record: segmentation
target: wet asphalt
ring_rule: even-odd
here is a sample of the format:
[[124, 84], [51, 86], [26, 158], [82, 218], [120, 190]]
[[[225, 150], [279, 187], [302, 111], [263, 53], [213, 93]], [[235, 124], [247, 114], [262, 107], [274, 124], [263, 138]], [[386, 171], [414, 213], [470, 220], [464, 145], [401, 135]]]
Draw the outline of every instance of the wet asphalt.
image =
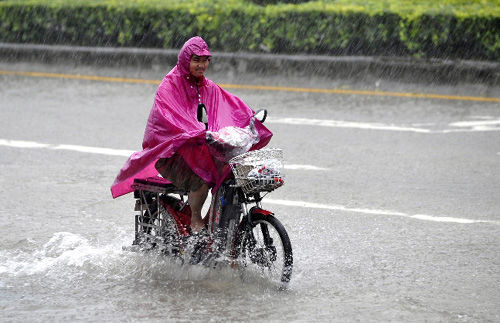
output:
[[[120, 249], [133, 239], [133, 198], [127, 195], [113, 201], [108, 189], [127, 157], [55, 149], [14, 147], [9, 140], [47, 144], [139, 150], [156, 85], [0, 74], [0, 192], [2, 197], [0, 263], [0, 305], [6, 321], [82, 320], [141, 321], [183, 320], [362, 321], [415, 321], [492, 322], [500, 320], [500, 102], [345, 94], [236, 89], [229, 89], [255, 108], [266, 107], [269, 112], [268, 127], [275, 133], [270, 145], [284, 149], [286, 165], [316, 166], [303, 169], [285, 169], [287, 185], [269, 195], [269, 202], [263, 206], [273, 210], [289, 232], [294, 250], [295, 266], [290, 290], [280, 294], [256, 278], [243, 282], [230, 271], [215, 272], [179, 268], [165, 260], [128, 253]], [[499, 84], [412, 82], [367, 77], [362, 80], [319, 77], [243, 74], [216, 70], [207, 76], [218, 83], [436, 94], [452, 96], [500, 97]], [[160, 80], [170, 68], [104, 67], [64, 64], [2, 63], [0, 70], [108, 76]]]

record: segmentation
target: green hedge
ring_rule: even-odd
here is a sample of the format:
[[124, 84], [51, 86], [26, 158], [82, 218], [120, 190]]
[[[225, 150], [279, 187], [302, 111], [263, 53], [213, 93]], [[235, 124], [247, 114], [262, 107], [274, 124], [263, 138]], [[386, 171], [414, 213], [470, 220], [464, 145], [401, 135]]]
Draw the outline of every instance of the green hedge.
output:
[[393, 55], [426, 57], [500, 60], [500, 0], [486, 1], [442, 0], [437, 4], [431, 0], [336, 0], [312, 1], [299, 4], [287, 4], [259, 5], [249, 0], [77, 0], [70, 1], [57, 0], [0, 0], [0, 42], [10, 42], [81, 45], [92, 46], [117, 46], [179, 48], [190, 36], [199, 35], [205, 38], [213, 50], [285, 53], [306, 53], [336, 55]]

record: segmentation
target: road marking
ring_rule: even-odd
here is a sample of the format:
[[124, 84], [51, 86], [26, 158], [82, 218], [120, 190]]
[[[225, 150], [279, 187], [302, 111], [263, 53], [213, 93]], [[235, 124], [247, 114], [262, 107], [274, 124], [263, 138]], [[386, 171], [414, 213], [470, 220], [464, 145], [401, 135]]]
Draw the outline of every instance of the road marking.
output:
[[[128, 157], [136, 151], [131, 150], [115, 149], [109, 148], [95, 147], [75, 145], [57, 145], [41, 143], [30, 141], [8, 140], [4, 139], [0, 139], [0, 146], [4, 146], [18, 148], [43, 148], [53, 150], [66, 150], [87, 153], [107, 155], [114, 156], [121, 156]], [[285, 164], [283, 168], [290, 170], [300, 170], [323, 171], [327, 171], [329, 168], [323, 168], [311, 165]]]
[[329, 170], [328, 168], [324, 168], [310, 165], [306, 165], [288, 164], [284, 164], [283, 168], [290, 170], [304, 170], [321, 171], [325, 171]]
[[29, 141], [8, 140], [4, 139], [0, 139], [0, 146], [5, 146], [19, 148], [44, 148], [54, 150], [66, 150], [87, 153], [108, 155], [115, 156], [123, 156], [128, 157], [135, 151], [129, 150], [115, 149], [107, 148], [95, 147], [72, 145], [59, 145], [47, 144]]
[[12, 71], [0, 70], [0, 74], [7, 75], [18, 75], [32, 77], [58, 78], [71, 79], [88, 80], [109, 82], [132, 83], [151, 84], [158, 85], [160, 82], [157, 80], [137, 79], [133, 78], [107, 77], [88, 75], [69, 74], [55, 73], [34, 72]]
[[248, 85], [223, 84], [219, 84], [222, 88], [241, 89], [261, 90], [272, 91], [284, 91], [291, 92], [314, 93], [339, 94], [353, 95], [376, 96], [401, 97], [410, 98], [432, 99], [449, 100], [472, 101], [495, 102], [500, 102], [500, 98], [490, 97], [457, 96], [451, 95], [430, 94], [422, 93], [393, 92], [387, 91], [352, 90], [342, 89], [331, 89], [309, 88], [298, 88], [292, 87], [270, 86]]
[[[394, 211], [372, 209], [360, 208], [350, 208], [345, 206], [313, 203], [300, 201], [282, 200], [266, 199], [266, 203], [286, 206], [312, 208], [348, 212], [377, 215], [398, 216], [428, 221], [458, 223], [466, 224], [479, 223], [487, 223], [500, 224], [498, 221], [477, 220], [451, 217], [441, 217], [422, 214], [410, 215], [410, 214]], [[0, 146], [4, 146], [18, 148], [25, 148], [59, 150], [66, 150], [87, 153], [129, 157], [135, 151], [129, 150], [73, 145], [58, 145], [26, 141], [0, 139]], [[290, 164], [287, 169], [326, 170], [326, 168], [322, 168], [310, 165], [300, 165]]]
[[[492, 97], [460, 96], [435, 94], [382, 91], [357, 90], [337, 89], [308, 88], [296, 87], [269, 86], [259, 85], [231, 84], [219, 84], [219, 86], [229, 89], [240, 89], [251, 90], [293, 92], [308, 93], [340, 94], [345, 95], [379, 96], [390, 97], [395, 97], [444, 100], [472, 101], [489, 102], [500, 102], [500, 98]], [[131, 78], [109, 77], [85, 75], [54, 73], [14, 71], [0, 70], [0, 74], [7, 75], [19, 75], [32, 77], [62, 78], [110, 82], [134, 83], [151, 84], [157, 85], [161, 82], [157, 80], [152, 80]]]
[[500, 225], [500, 221], [480, 220], [442, 216], [434, 216], [422, 214], [417, 214], [413, 215], [406, 213], [395, 211], [374, 209], [358, 208], [350, 208], [345, 206], [339, 205], [321, 204], [301, 201], [297, 201], [273, 199], [266, 199], [264, 203], [286, 206], [297, 207], [331, 210], [336, 211], [348, 212], [375, 215], [396, 216], [427, 221], [440, 222], [465, 224], [486, 223]]
[[[420, 133], [427, 134], [444, 134], [462, 132], [500, 131], [500, 119], [494, 120], [481, 120], [452, 122], [446, 125], [447, 129], [439, 130], [434, 130], [412, 126], [403, 126], [391, 124], [358, 122], [334, 120], [315, 119], [303, 118], [269, 118], [266, 122], [268, 123], [294, 125], [319, 126], [323, 127], [344, 128], [349, 128], [371, 130], [377, 130]], [[425, 124], [429, 127], [435, 127], [435, 124]]]
[[421, 128], [407, 127], [377, 123], [370, 123], [354, 122], [334, 120], [311, 119], [301, 118], [270, 118], [265, 122], [279, 124], [298, 125], [321, 126], [325, 127], [348, 128], [368, 129], [373, 130], [379, 130], [402, 131], [408, 131], [422, 133], [430, 133], [430, 130]]
[[4, 146], [20, 148], [47, 148], [51, 145], [47, 144], [40, 143], [29, 141], [22, 141], [10, 140], [0, 139], [0, 145]]
[[59, 150], [67, 150], [88, 153], [99, 154], [115, 156], [124, 156], [128, 157], [134, 152], [130, 150], [113, 149], [109, 148], [93, 147], [86, 146], [68, 145], [57, 145], [52, 148], [52, 149]]

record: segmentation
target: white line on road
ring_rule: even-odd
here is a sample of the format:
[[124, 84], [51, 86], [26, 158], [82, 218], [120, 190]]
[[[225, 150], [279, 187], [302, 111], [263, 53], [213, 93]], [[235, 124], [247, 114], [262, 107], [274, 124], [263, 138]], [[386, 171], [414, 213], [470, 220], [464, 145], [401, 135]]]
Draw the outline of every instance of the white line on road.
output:
[[[351, 208], [341, 205], [321, 204], [301, 201], [281, 200], [267, 199], [265, 203], [287, 206], [321, 209], [350, 212], [377, 215], [398, 216], [429, 221], [467, 224], [478, 223], [487, 223], [500, 224], [500, 222], [496, 221], [477, 220], [460, 218], [427, 215], [421, 214], [411, 215], [406, 213], [394, 211], [360, 208]], [[41, 143], [30, 141], [24, 141], [0, 139], [0, 146], [20, 148], [31, 148], [38, 149], [42, 148], [53, 150], [66, 150], [87, 153], [129, 157], [134, 151], [130, 150], [126, 150], [96, 147], [73, 145], [57, 145]], [[324, 170], [328, 170], [327, 169], [309, 165], [288, 165], [289, 169]]]
[[269, 123], [274, 123], [296, 125], [303, 125], [322, 126], [326, 127], [347, 128], [367, 129], [374, 130], [406, 131], [422, 133], [429, 133], [430, 130], [421, 128], [407, 127], [377, 123], [370, 123], [354, 122], [334, 120], [308, 119], [304, 118], [270, 118], [266, 121]]
[[285, 169], [292, 170], [306, 170], [321, 171], [325, 171], [329, 170], [328, 168], [324, 168], [310, 165], [304, 165], [290, 164], [286, 164], [283, 166]]
[[481, 129], [485, 127], [495, 127], [499, 125], [500, 125], [500, 120], [476, 120], [472, 121], [461, 121], [448, 124], [451, 126], [460, 127], [467, 127], [471, 128], [478, 127], [478, 129]]
[[413, 215], [401, 212], [386, 210], [359, 208], [350, 208], [345, 206], [339, 205], [323, 204], [300, 201], [266, 199], [265, 203], [287, 206], [299, 207], [330, 210], [337, 211], [358, 213], [376, 215], [397, 216], [421, 220], [439, 222], [444, 222], [465, 224], [482, 223], [490, 223], [500, 225], [500, 221], [480, 220], [440, 216], [434, 216], [422, 214], [417, 214]]
[[5, 146], [19, 148], [44, 148], [54, 150], [67, 150], [88, 153], [108, 155], [117, 156], [124, 156], [128, 157], [134, 152], [130, 150], [125, 150], [105, 148], [84, 146], [72, 145], [57, 145], [41, 143], [29, 141], [8, 140], [4, 139], [0, 139], [0, 146]]
[[[336, 120], [329, 120], [302, 118], [270, 118], [266, 121], [269, 123], [295, 125], [319, 126], [326, 127], [363, 129], [370, 130], [379, 130], [405, 132], [411, 132], [429, 134], [441, 134], [463, 132], [500, 131], [500, 119], [496, 120], [485, 120], [463, 121], [450, 123], [447, 125], [448, 129], [438, 130], [433, 130], [416, 126], [418, 125], [405, 126], [390, 124], [376, 123], [356, 122]], [[429, 124], [426, 126], [434, 127], [434, 124]]]
[[58, 145], [53, 147], [53, 149], [60, 150], [67, 150], [88, 153], [99, 154], [117, 156], [124, 156], [128, 157], [135, 151], [129, 150], [113, 149], [109, 148], [93, 147], [86, 146], [68, 145]]
[[[66, 150], [87, 153], [107, 155], [116, 156], [120, 156], [129, 157], [135, 151], [129, 150], [117, 149], [97, 147], [83, 146], [77, 145], [57, 145], [41, 143], [29, 141], [8, 140], [4, 139], [0, 139], [0, 146], [5, 146], [19, 148], [42, 148], [54, 150]], [[284, 168], [290, 170], [301, 170], [322, 171], [326, 171], [329, 169], [311, 165], [285, 164]]]

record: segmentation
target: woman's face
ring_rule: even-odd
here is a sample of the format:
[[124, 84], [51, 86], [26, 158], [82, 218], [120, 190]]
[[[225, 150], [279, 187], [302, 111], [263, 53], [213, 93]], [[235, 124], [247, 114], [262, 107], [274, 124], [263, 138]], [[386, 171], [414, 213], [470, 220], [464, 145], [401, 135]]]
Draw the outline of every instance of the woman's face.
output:
[[190, 64], [189, 68], [190, 74], [197, 78], [201, 78], [204, 74], [208, 66], [210, 61], [210, 57], [208, 56], [198, 56], [193, 54], [191, 58]]

